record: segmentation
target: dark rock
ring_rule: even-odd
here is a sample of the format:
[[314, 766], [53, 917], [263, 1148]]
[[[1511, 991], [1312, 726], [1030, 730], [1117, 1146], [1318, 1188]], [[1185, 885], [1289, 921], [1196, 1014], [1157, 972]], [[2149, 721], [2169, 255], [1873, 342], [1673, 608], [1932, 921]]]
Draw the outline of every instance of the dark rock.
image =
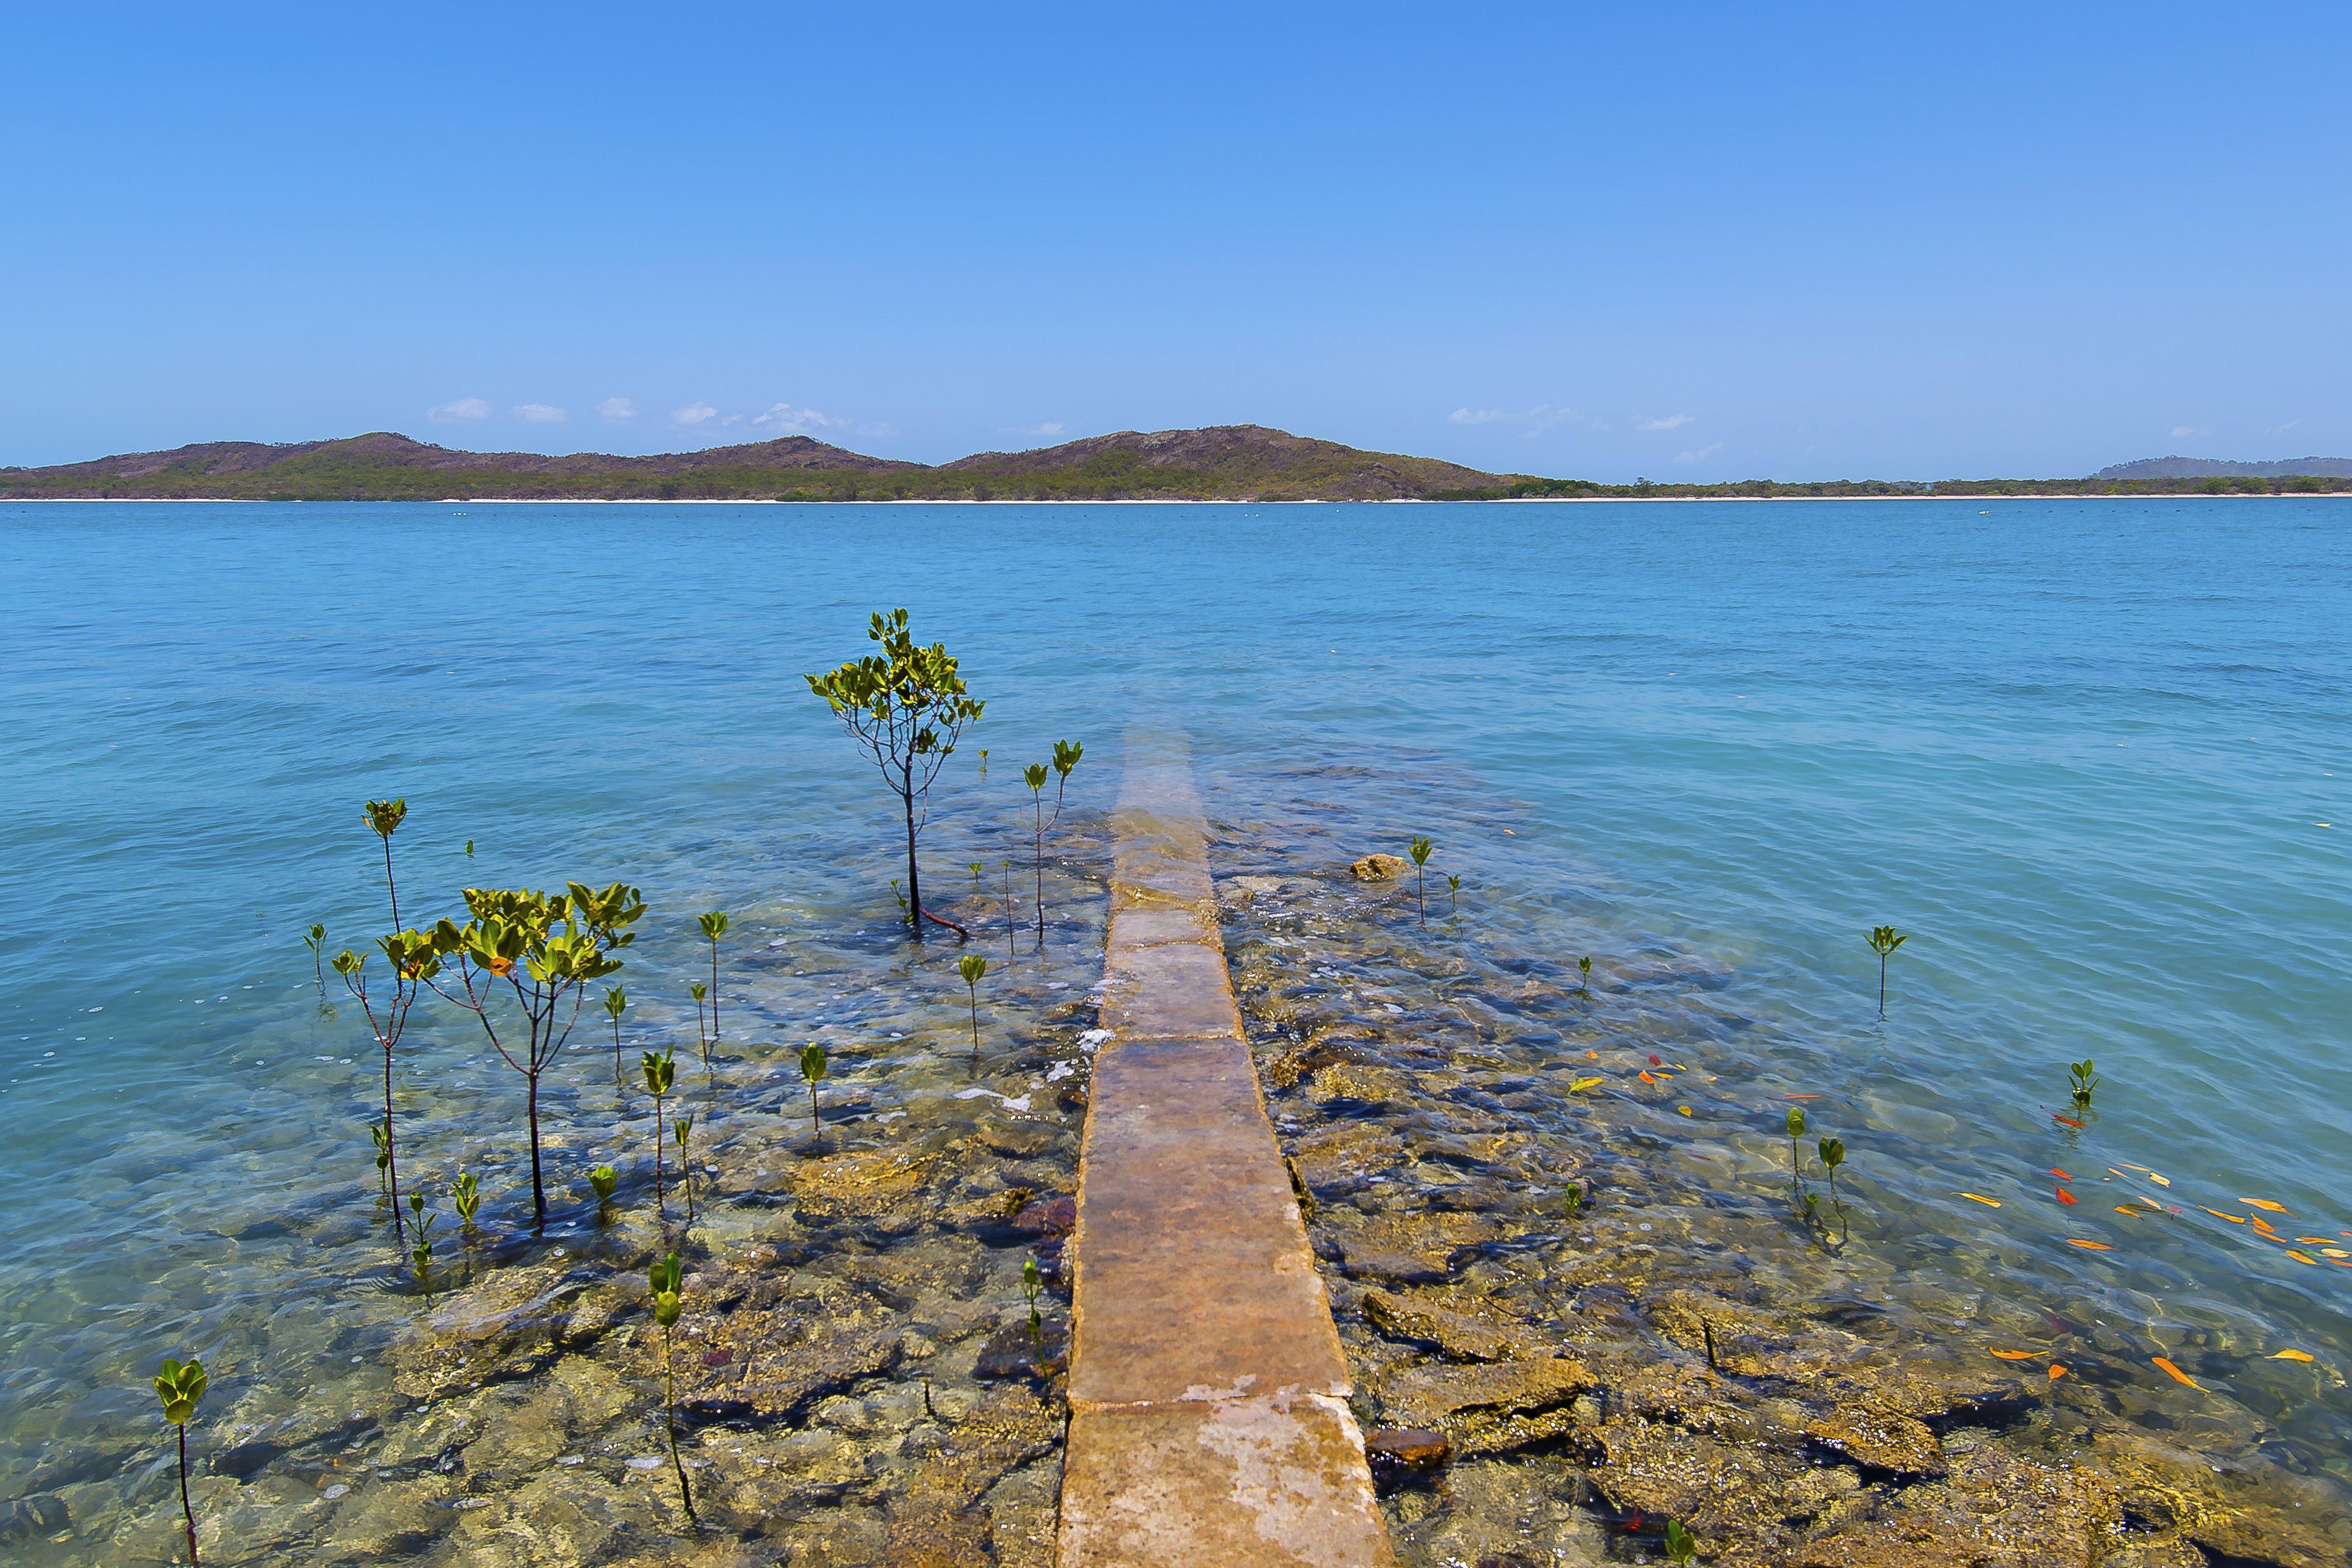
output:
[[990, 1337], [978, 1357], [974, 1374], [982, 1380], [996, 1381], [1023, 1378], [1044, 1378], [1061, 1372], [1066, 1368], [1068, 1346], [1066, 1323], [1046, 1321], [1041, 1331], [1042, 1350], [1024, 1319], [1005, 1322]]
[[1451, 1456], [1453, 1447], [1441, 1433], [1410, 1428], [1375, 1428], [1364, 1434], [1365, 1450], [1376, 1483], [1385, 1490], [1440, 1469]]
[[1402, 872], [1408, 863], [1403, 858], [1383, 853], [1377, 853], [1357, 859], [1349, 868], [1351, 874], [1360, 880], [1381, 881], [1392, 879]]
[[68, 1528], [70, 1522], [69, 1510], [64, 1500], [53, 1495], [40, 1494], [19, 1499], [0, 1514], [0, 1545], [16, 1545], [36, 1538], [54, 1534]]
[[1066, 1237], [1074, 1230], [1076, 1218], [1076, 1201], [1068, 1194], [1056, 1194], [1034, 1199], [1022, 1206], [1010, 1221], [1010, 1228], [1028, 1236], [1056, 1238]]
[[271, 1442], [257, 1440], [240, 1444], [215, 1454], [209, 1461], [210, 1468], [215, 1473], [230, 1476], [241, 1483], [248, 1482], [266, 1467], [288, 1452], [286, 1447]]

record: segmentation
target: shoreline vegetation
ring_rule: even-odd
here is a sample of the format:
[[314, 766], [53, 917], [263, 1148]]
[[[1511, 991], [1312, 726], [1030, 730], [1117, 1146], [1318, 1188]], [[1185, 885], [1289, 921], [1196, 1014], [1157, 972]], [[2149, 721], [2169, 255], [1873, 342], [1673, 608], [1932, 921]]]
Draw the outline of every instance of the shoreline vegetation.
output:
[[1480, 471], [1433, 458], [1370, 452], [1252, 425], [1192, 430], [1113, 434], [1023, 453], [982, 453], [937, 467], [865, 456], [803, 437], [694, 452], [638, 457], [471, 452], [450, 449], [382, 432], [331, 441], [277, 444], [218, 442], [44, 468], [0, 468], [0, 500], [643, 501], [921, 502], [1654, 500], [2080, 497], [2174, 498], [2352, 495], [2352, 462], [2335, 459], [2279, 463], [2228, 465], [2168, 458], [2124, 464], [2084, 479], [1788, 481], [1754, 479], [1708, 484], [1615, 483]]

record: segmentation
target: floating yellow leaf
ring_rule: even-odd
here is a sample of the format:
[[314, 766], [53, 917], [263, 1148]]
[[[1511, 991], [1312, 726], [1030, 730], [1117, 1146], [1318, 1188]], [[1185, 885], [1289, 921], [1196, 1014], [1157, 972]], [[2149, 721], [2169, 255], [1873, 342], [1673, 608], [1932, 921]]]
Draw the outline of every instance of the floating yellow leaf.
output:
[[2320, 1266], [2320, 1260], [2297, 1248], [2288, 1248], [2285, 1255], [2313, 1266]]
[[2325, 1247], [2321, 1248], [2322, 1255], [2332, 1258], [2352, 1258], [2352, 1252], [2332, 1247]]
[[1596, 1051], [1588, 1051], [1586, 1055], [1589, 1060], [1599, 1060], [1599, 1053]]
[[2286, 1349], [2276, 1352], [2267, 1359], [2278, 1359], [2307, 1363], [2314, 1362], [2315, 1358], [2309, 1352], [2297, 1349]]
[[1693, 1109], [1687, 1105], [1682, 1105], [1677, 1107], [1679, 1113], [1688, 1117], [1693, 1116]]
[[2247, 1203], [2250, 1206], [2273, 1213], [2284, 1215], [2290, 1212], [2284, 1205], [2273, 1201], [2247, 1198], [2241, 1198], [2240, 1201]]
[[2330, 1239], [2323, 1237], [2311, 1236], [2307, 1237], [2298, 1237], [2294, 1238], [2297, 1242], [2322, 1246], [2326, 1246]]
[[2169, 1360], [2162, 1356], [2151, 1357], [2154, 1364], [2181, 1384], [2202, 1391], [2203, 1387]]
[[2203, 1211], [2230, 1222], [2242, 1224], [2246, 1223], [2245, 1216], [2241, 1216], [2212, 1209], [2204, 1205], [2199, 1205]]
[[2053, 1363], [2050, 1367], [2048, 1373], [2050, 1380], [2053, 1382], [2068, 1374], [2068, 1370], [2063, 1364]]
[[2081, 1248], [2094, 1250], [2110, 1250], [2114, 1249], [2108, 1244], [2089, 1240], [2072, 1238], [2067, 1238], [2067, 1244]]
[[2114, 1212], [2130, 1216], [2139, 1217], [2147, 1212], [2129, 1205], [2116, 1205]]
[[2126, 1175], [2125, 1172], [2113, 1166], [2106, 1167], [2111, 1174], [2122, 1177]]
[[2009, 1361], [2026, 1361], [2036, 1359], [2035, 1352], [1992, 1348], [1990, 1353], [1998, 1358]]
[[2154, 1173], [2147, 1167], [2140, 1166], [2128, 1163], [2122, 1163], [2125, 1169], [2141, 1172], [2145, 1173]]
[[2151, 1172], [2147, 1173], [2151, 1181], [2161, 1186], [2168, 1187], [2171, 1184], [2168, 1178], [2160, 1174]]
[[1581, 1091], [1604, 1082], [1601, 1077], [1585, 1077], [1573, 1081], [1570, 1087], [1570, 1092], [1573, 1093]]
[[2000, 1201], [1969, 1192], [1963, 1191], [1956, 1194], [1990, 1206], [2001, 1207]]

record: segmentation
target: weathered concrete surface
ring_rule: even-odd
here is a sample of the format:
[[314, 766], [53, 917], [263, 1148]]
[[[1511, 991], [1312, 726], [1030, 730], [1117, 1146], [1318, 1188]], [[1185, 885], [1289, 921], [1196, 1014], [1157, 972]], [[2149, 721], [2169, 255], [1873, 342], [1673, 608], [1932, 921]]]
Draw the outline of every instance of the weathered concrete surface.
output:
[[1072, 1417], [1063, 1485], [1058, 1556], [1063, 1568], [1198, 1568], [1288, 1564], [1350, 1568], [1392, 1563], [1359, 1430], [1348, 1412], [1349, 1372], [1252, 1066], [1227, 976], [1206, 858], [1207, 831], [1185, 762], [1149, 758], [1129, 763], [1120, 802], [1102, 1022], [1115, 1036], [1097, 1054], [1081, 1159], [1069, 1393]]

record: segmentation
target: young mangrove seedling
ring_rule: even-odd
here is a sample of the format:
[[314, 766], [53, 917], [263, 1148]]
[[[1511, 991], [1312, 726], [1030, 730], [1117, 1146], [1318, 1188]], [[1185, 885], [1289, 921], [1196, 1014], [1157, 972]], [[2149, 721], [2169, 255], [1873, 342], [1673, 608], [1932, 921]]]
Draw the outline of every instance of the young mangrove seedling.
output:
[[810, 1096], [813, 1136], [821, 1138], [816, 1086], [826, 1074], [826, 1055], [822, 1045], [812, 1042], [805, 1045], [799, 1053], [798, 1063], [800, 1070], [807, 1083]]
[[429, 1232], [436, 1216], [425, 1211], [424, 1198], [421, 1194], [412, 1193], [408, 1200], [412, 1214], [415, 1242], [410, 1253], [416, 1279], [429, 1309], [432, 1295], [430, 1268], [433, 1251]]
[[625, 1092], [626, 1088], [623, 1062], [621, 1030], [621, 1019], [628, 1003], [625, 987], [607, 987], [603, 1005], [613, 1027], [616, 1089]]
[[1452, 900], [1450, 912], [1453, 917], [1458, 918], [1458, 896], [1461, 887], [1461, 878], [1457, 875], [1449, 875], [1447, 879], [1448, 891]]
[[1785, 1123], [1787, 1133], [1791, 1142], [1792, 1187], [1801, 1193], [1803, 1185], [1800, 1163], [1799, 1142], [1807, 1131], [1805, 1114], [1801, 1108], [1790, 1108], [1786, 1113]]
[[305, 945], [313, 954], [319, 1000], [323, 1004], [326, 1000], [323, 985], [323, 942], [327, 931], [323, 924], [314, 922], [304, 935]]
[[980, 781], [984, 783], [987, 775], [989, 748], [981, 748], [978, 752], [978, 776]]
[[928, 790], [967, 725], [982, 717], [983, 702], [969, 698], [957, 659], [940, 644], [919, 647], [909, 634], [907, 610], [872, 615], [867, 634], [879, 651], [844, 664], [827, 674], [805, 676], [808, 685], [843, 721], [855, 741], [867, 752], [902, 806], [907, 853], [908, 920], [919, 937], [925, 918], [968, 936], [964, 929], [922, 909], [917, 847]]
[[1057, 740], [1054, 745], [1052, 765], [1057, 776], [1057, 795], [1055, 812], [1047, 827], [1056, 826], [1063, 809], [1067, 778], [1083, 758], [1083, 743]]
[[985, 956], [974, 953], [962, 956], [959, 963], [960, 973], [966, 982], [971, 1010], [973, 1056], [977, 1058], [980, 1044], [977, 1025], [976, 988], [978, 981], [985, 975], [989, 963]]
[[[463, 890], [470, 919], [463, 928], [445, 917], [427, 940], [433, 955], [456, 957], [459, 987], [455, 990], [426, 976], [438, 994], [476, 1016], [497, 1055], [524, 1079], [531, 1160], [535, 1225], [544, 1229], [546, 1205], [539, 1107], [541, 1079], [567, 1044], [590, 984], [622, 969], [616, 952], [635, 941], [632, 928], [646, 909], [635, 887], [616, 881], [600, 891], [572, 881], [559, 895], [522, 889]], [[513, 1016], [500, 1004], [500, 985], [512, 994]]]
[[166, 1357], [153, 1381], [154, 1391], [162, 1404], [164, 1418], [177, 1429], [179, 1476], [186, 1538], [190, 1552], [192, 1568], [198, 1564], [196, 1533], [187, 1486], [186, 1427], [206, 1389], [208, 1378], [200, 1360], [192, 1356], [184, 1363]]
[[390, 903], [393, 929], [401, 929], [390, 842], [394, 834], [403, 823], [407, 810], [404, 797], [386, 801], [370, 801], [365, 804], [364, 816], [371, 827], [379, 837], [383, 844], [386, 868], [388, 899]]
[[690, 982], [689, 992], [697, 1005], [698, 1048], [704, 1062], [707, 1075], [710, 1069], [711, 1062], [710, 1047], [711, 1037], [706, 1026], [705, 1004], [708, 999], [708, 992], [702, 981]]
[[1907, 940], [1907, 933], [1901, 933], [1890, 925], [1872, 928], [1868, 937], [1869, 945], [1881, 960], [1881, 973], [1879, 992], [1880, 1017], [1885, 1016], [1886, 962], [1889, 955]]
[[1696, 1545], [1695, 1539], [1680, 1521], [1670, 1519], [1667, 1522], [1664, 1540], [1664, 1548], [1669, 1561], [1679, 1568], [1691, 1563], [1696, 1560]]
[[2095, 1062], [2087, 1058], [2081, 1062], [2070, 1064], [2071, 1087], [2070, 1091], [2073, 1102], [2078, 1110], [2090, 1109], [2093, 1098], [2093, 1092], [2100, 1080], [2095, 1072]]
[[1042, 790], [1050, 774], [1046, 764], [1031, 764], [1024, 768], [1023, 775], [1024, 783], [1032, 789], [1034, 828], [1035, 903], [1037, 950], [1043, 952], [1045, 931], [1042, 900], [1044, 815], [1042, 805]]
[[469, 1230], [475, 1227], [480, 1202], [480, 1191], [478, 1179], [470, 1173], [461, 1169], [453, 1182], [453, 1205], [463, 1228]]
[[465, 844], [465, 854], [470, 861], [475, 857], [475, 841], [469, 837]]
[[383, 1123], [372, 1121], [367, 1125], [374, 1151], [374, 1164], [379, 1173], [380, 1194], [389, 1194], [388, 1173], [391, 1152], [387, 1136]]
[[666, 1427], [682, 1507], [690, 1521], [696, 1517], [678, 1451], [675, 1418], [675, 1388], [672, 1334], [682, 1310], [681, 1294], [682, 1270], [679, 1256], [674, 1251], [650, 1268], [648, 1276], [655, 1320], [662, 1331], [665, 1378]]
[[667, 1219], [662, 1177], [663, 1135], [663, 1102], [674, 1085], [675, 1066], [673, 1047], [658, 1056], [649, 1051], [642, 1054], [642, 1069], [646, 1089], [656, 1098], [656, 1149], [655, 1172], [656, 1189], [657, 1215]]
[[1409, 853], [1416, 868], [1417, 885], [1417, 900], [1420, 921], [1425, 924], [1426, 918], [1425, 899], [1425, 865], [1433, 850], [1432, 840], [1427, 836], [1414, 836], [1409, 843]]
[[1580, 957], [1578, 963], [1580, 979], [1580, 989], [1589, 999], [1590, 994], [1589, 983], [1592, 965], [1592, 958], [1589, 955]]
[[617, 1189], [617, 1173], [614, 1167], [607, 1164], [593, 1168], [588, 1174], [588, 1181], [599, 1205], [599, 1218], [603, 1217], [604, 1211], [610, 1204]]
[[390, 994], [372, 994], [362, 956], [346, 949], [332, 961], [348, 991], [359, 1003], [383, 1058], [383, 1115], [379, 1150], [385, 1190], [391, 1199], [396, 1238], [405, 1238], [400, 1211], [396, 1135], [394, 1118], [394, 1067], [395, 1052], [422, 987], [431, 984], [440, 966], [434, 938], [419, 931], [402, 931], [379, 938], [377, 945], [387, 960], [393, 975]]
[[1831, 1200], [1833, 1205], [1840, 1204], [1836, 1189], [1836, 1172], [1845, 1160], [1845, 1147], [1841, 1140], [1825, 1136], [1820, 1139], [1818, 1144], [1819, 1156], [1827, 1172]]
[[1580, 1184], [1575, 1181], [1564, 1184], [1564, 1205], [1566, 1215], [1572, 1217], [1580, 1213], [1584, 1202], [1584, 1196]]
[[1041, 1274], [1034, 1257], [1024, 1259], [1022, 1277], [1022, 1289], [1028, 1306], [1028, 1324], [1034, 1347], [1039, 1353], [1039, 1371], [1043, 1371], [1042, 1357], [1043, 1346], [1042, 1318], [1037, 1307], [1037, 1301], [1042, 1289]]
[[1008, 957], [1009, 963], [1017, 958], [1016, 937], [1018, 923], [1017, 908], [1013, 892], [1013, 860], [1009, 858], [1003, 860], [1006, 889], [1005, 902], [1007, 922]]
[[719, 991], [719, 941], [729, 931], [730, 917], [724, 910], [700, 914], [698, 919], [702, 932], [711, 949], [710, 1012], [710, 1036], [714, 1045], [720, 1037]]
[[968, 864], [974, 882], [974, 895], [976, 906], [985, 899], [982, 882], [983, 862], [972, 862]]
[[692, 1171], [688, 1144], [695, 1118], [693, 1113], [689, 1112], [673, 1121], [673, 1130], [681, 1164], [681, 1187], [687, 1205], [688, 1219], [690, 1225], [694, 1216]]

